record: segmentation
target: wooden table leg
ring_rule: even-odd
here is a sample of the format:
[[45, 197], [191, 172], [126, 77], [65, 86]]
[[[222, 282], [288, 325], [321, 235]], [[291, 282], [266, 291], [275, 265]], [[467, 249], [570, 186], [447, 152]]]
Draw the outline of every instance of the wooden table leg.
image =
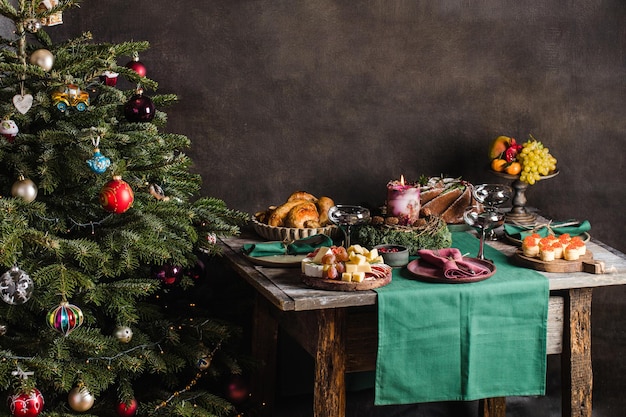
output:
[[494, 398], [483, 399], [479, 401], [479, 416], [484, 417], [506, 417], [506, 397], [498, 397]]
[[593, 383], [591, 351], [591, 311], [592, 289], [588, 288], [581, 289], [569, 289], [565, 297], [564, 324], [562, 364], [562, 415], [569, 417], [592, 417], [592, 387]]
[[271, 306], [261, 295], [257, 295], [255, 299], [252, 332], [252, 353], [253, 357], [260, 361], [259, 367], [253, 375], [251, 381], [251, 393], [253, 398], [260, 406], [260, 416], [267, 417], [271, 417], [275, 398], [277, 354], [278, 322], [271, 314], [270, 310]]
[[345, 381], [346, 359], [345, 326], [346, 313], [344, 309], [336, 308], [318, 310], [316, 314], [318, 329], [317, 333], [318, 337], [315, 361], [314, 404], [314, 417], [345, 417], [346, 398]]

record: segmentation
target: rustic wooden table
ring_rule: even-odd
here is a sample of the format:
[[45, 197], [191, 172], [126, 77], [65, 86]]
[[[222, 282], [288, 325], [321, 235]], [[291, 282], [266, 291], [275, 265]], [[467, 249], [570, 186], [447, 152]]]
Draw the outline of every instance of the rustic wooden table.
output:
[[[352, 292], [327, 291], [311, 289], [301, 283], [299, 269], [265, 267], [252, 264], [241, 252], [243, 244], [261, 241], [256, 236], [245, 236], [222, 239], [224, 257], [233, 269], [257, 291], [253, 321], [253, 355], [262, 363], [252, 382], [252, 394], [263, 403], [266, 415], [271, 415], [275, 392], [278, 328], [288, 332], [315, 360], [314, 391], [314, 417], [345, 417], [346, 394], [345, 385], [345, 373], [374, 370], [377, 350], [377, 327], [376, 292], [371, 290]], [[626, 256], [598, 241], [590, 241], [587, 245], [595, 260], [604, 262], [606, 274], [592, 274], [583, 272], [567, 273], [544, 273], [549, 280], [550, 295], [548, 317], [548, 354], [562, 354], [562, 416], [592, 417], [591, 304], [593, 288], [626, 284]], [[506, 412], [505, 397], [480, 400], [481, 414], [485, 417], [504, 417]], [[490, 242], [494, 248], [511, 255], [517, 248], [502, 241]]]

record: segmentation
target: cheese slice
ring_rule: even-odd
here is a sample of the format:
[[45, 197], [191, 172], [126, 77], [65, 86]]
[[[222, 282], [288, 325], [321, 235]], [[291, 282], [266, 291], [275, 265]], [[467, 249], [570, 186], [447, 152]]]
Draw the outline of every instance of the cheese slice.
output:
[[368, 263], [367, 260], [367, 259], [364, 255], [356, 254], [352, 254], [349, 259], [350, 261], [350, 263], [357, 264], [364, 264]]
[[347, 251], [349, 253], [363, 254], [365, 250], [363, 247], [357, 244], [350, 246]]
[[377, 249], [373, 247], [372, 251], [371, 249], [367, 255], [367, 260], [370, 262], [372, 262], [376, 260], [377, 257], [378, 259], [379, 254]]
[[346, 272], [352, 273], [359, 272], [368, 273], [366, 272], [371, 272], [371, 266], [369, 263], [359, 264], [350, 263], [346, 263], [345, 266]]
[[363, 272], [354, 272], [352, 275], [352, 282], [361, 282], [363, 281], [365, 277], [365, 273]]
[[331, 248], [323, 246], [319, 248], [319, 249], [312, 261], [313, 263], [322, 264], [322, 261], [323, 257], [329, 253], [333, 253], [332, 252]]

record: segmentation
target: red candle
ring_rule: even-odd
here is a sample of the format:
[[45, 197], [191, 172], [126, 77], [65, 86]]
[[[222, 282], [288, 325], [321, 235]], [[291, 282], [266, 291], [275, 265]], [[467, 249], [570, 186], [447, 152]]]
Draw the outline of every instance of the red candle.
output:
[[411, 225], [419, 218], [420, 204], [420, 188], [419, 184], [413, 183], [406, 183], [402, 174], [400, 181], [396, 180], [389, 181], [387, 185], [387, 216], [398, 217], [400, 225]]

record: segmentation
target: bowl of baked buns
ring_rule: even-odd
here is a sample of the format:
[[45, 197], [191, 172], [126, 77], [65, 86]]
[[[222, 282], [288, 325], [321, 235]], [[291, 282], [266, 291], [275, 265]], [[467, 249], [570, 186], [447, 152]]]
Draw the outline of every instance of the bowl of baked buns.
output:
[[265, 210], [255, 213], [252, 220], [252, 225], [256, 233], [266, 239], [274, 241], [292, 241], [318, 234], [325, 234], [332, 237], [339, 231], [338, 227], [331, 223], [328, 217], [328, 210], [336, 204], [330, 197], [324, 196], [319, 197], [304, 191], [295, 191], [282, 204], [269, 207]]

